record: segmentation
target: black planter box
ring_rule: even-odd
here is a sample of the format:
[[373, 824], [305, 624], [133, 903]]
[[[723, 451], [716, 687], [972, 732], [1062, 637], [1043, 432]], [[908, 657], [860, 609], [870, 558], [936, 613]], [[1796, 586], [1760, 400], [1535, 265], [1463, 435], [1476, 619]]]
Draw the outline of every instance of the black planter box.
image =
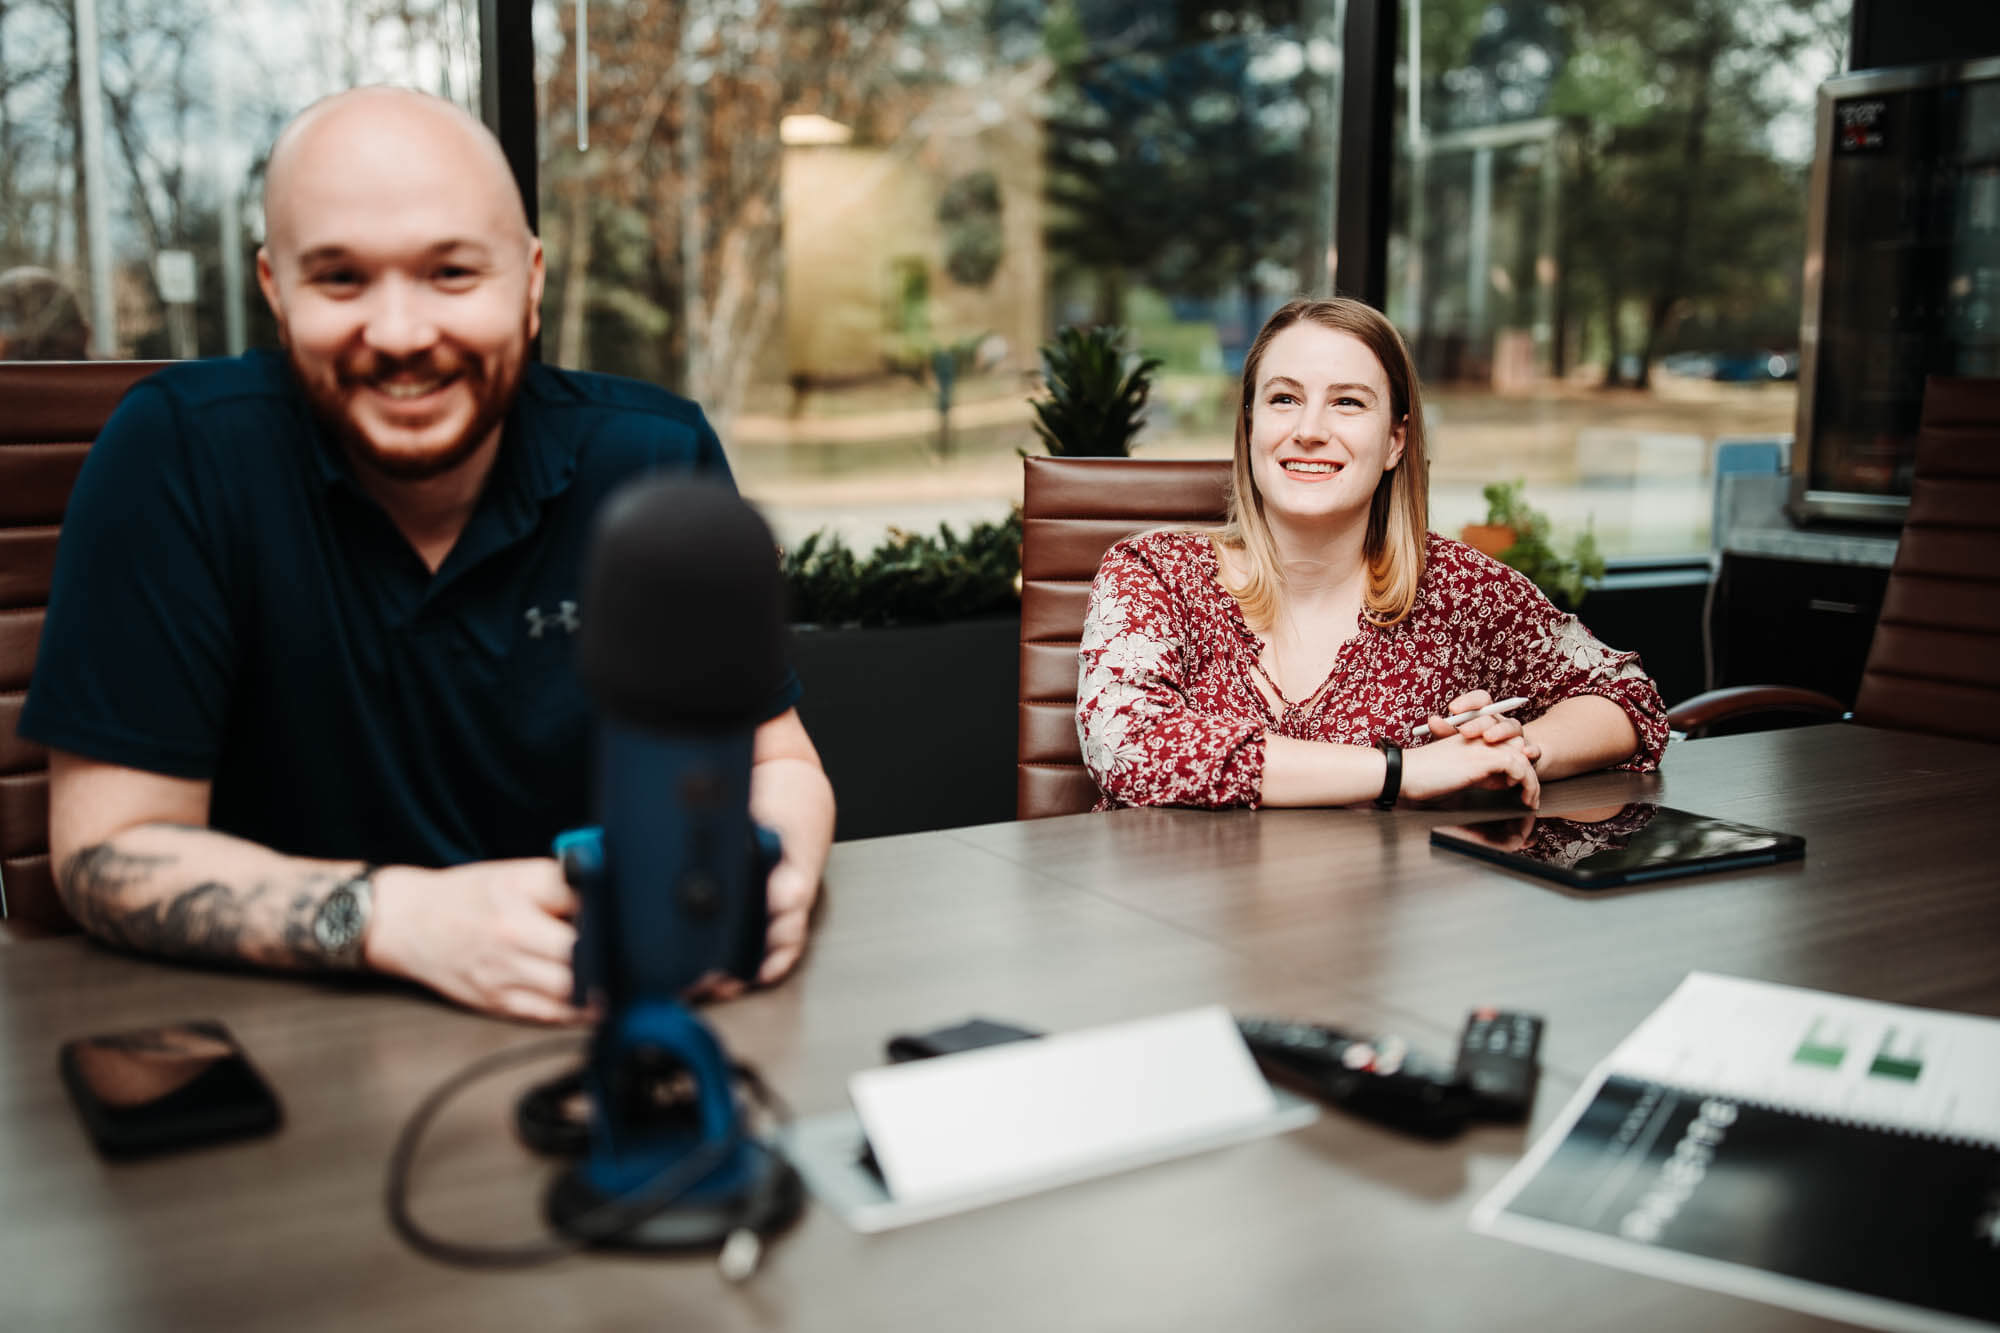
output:
[[1642, 665], [1655, 682], [1666, 705], [1671, 707], [1704, 689], [1702, 617], [1707, 594], [1706, 581], [1679, 579], [1641, 586], [1607, 586], [1591, 590], [1578, 610], [1578, 617], [1592, 633], [1614, 650], [1639, 652]]
[[832, 782], [838, 806], [836, 837], [842, 840], [1011, 820], [1015, 813], [1015, 769], [1020, 623], [1018, 613], [936, 624], [880, 627], [792, 627], [792, 660], [804, 690], [799, 710]]

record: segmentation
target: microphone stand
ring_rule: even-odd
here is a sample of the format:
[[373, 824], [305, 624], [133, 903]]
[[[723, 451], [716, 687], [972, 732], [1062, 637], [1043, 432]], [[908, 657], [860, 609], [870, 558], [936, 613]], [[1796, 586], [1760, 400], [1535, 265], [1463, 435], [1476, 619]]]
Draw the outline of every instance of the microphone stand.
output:
[[680, 1001], [690, 988], [714, 973], [754, 979], [763, 953], [767, 925], [766, 882], [776, 859], [775, 840], [757, 829], [748, 809], [755, 731], [769, 701], [785, 683], [781, 587], [770, 530], [727, 485], [661, 476], [630, 482], [603, 504], [586, 569], [577, 669], [600, 714], [596, 800], [598, 827], [559, 836], [555, 852], [581, 903], [574, 971], [579, 995], [603, 1006], [583, 1077], [594, 1102], [587, 1158], [557, 1179], [545, 1210], [555, 1229], [587, 1243], [649, 1249], [706, 1247], [777, 1231], [800, 1211], [804, 1190], [791, 1164], [745, 1130], [734, 1068], [713, 1032]]
[[[577, 947], [577, 976], [603, 979], [608, 1007], [591, 1043], [583, 1081], [594, 1105], [588, 1157], [558, 1175], [544, 1204], [552, 1228], [585, 1243], [643, 1250], [714, 1249], [739, 1230], [767, 1236], [790, 1224], [803, 1206], [803, 1186], [791, 1163], [747, 1132], [735, 1088], [735, 1070], [713, 1030], [675, 997], [629, 993], [643, 990], [618, 963], [617, 935], [603, 908], [616, 909], [601, 828], [565, 832], [556, 841], [555, 854], [585, 907]], [[757, 828], [754, 883], [760, 887], [776, 857], [775, 836]]]

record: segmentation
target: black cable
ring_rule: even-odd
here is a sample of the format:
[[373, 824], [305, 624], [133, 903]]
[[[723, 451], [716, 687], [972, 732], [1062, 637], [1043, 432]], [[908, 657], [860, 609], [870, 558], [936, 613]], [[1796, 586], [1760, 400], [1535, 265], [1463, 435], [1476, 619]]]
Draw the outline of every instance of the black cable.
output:
[[583, 1240], [560, 1235], [533, 1245], [506, 1247], [467, 1246], [432, 1235], [417, 1223], [409, 1208], [409, 1185], [412, 1163], [425, 1131], [445, 1105], [467, 1086], [490, 1075], [561, 1052], [577, 1051], [583, 1043], [571, 1035], [501, 1051], [483, 1058], [460, 1070], [431, 1092], [406, 1120], [390, 1157], [385, 1200], [391, 1225], [402, 1239], [420, 1253], [446, 1263], [469, 1267], [523, 1267], [547, 1262], [581, 1248]]
[[[434, 1089], [405, 1121], [390, 1158], [384, 1196], [392, 1229], [415, 1250], [440, 1262], [469, 1268], [514, 1268], [534, 1266], [571, 1254], [589, 1244], [615, 1241], [679, 1198], [727, 1161], [730, 1154], [747, 1143], [769, 1156], [773, 1150], [761, 1140], [746, 1137], [739, 1129], [726, 1139], [703, 1145], [628, 1193], [613, 1197], [573, 1221], [576, 1231], [526, 1246], [471, 1246], [437, 1236], [417, 1224], [408, 1204], [413, 1161], [426, 1131], [445, 1105], [471, 1084], [499, 1072], [582, 1046], [580, 1038], [563, 1036], [501, 1051], [466, 1066]], [[763, 1109], [781, 1124], [791, 1120], [789, 1108], [750, 1065], [731, 1064], [732, 1071]]]
[[515, 1130], [524, 1145], [539, 1155], [553, 1157], [576, 1157], [588, 1151], [590, 1127], [588, 1117], [571, 1115], [571, 1109], [585, 1093], [585, 1076], [583, 1068], [578, 1068], [533, 1087], [519, 1097], [515, 1111]]

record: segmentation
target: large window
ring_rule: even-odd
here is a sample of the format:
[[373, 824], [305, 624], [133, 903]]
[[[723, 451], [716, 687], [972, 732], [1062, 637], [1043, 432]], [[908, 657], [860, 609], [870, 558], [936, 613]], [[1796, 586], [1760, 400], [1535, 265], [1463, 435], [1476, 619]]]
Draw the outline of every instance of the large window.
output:
[[887, 530], [999, 517], [1020, 496], [1019, 450], [1038, 448], [1030, 423], [1040, 345], [1064, 324], [1123, 324], [1140, 351], [1164, 361], [1141, 449], [1150, 456], [1228, 452], [1232, 376], [1259, 321], [1293, 293], [1327, 287], [1340, 15], [1332, 0], [1137, 5], [1109, 0], [629, 0], [618, 3], [543, 0], [534, 13], [542, 117], [540, 218], [551, 264], [542, 350], [558, 364], [637, 375], [696, 397], [718, 424], [740, 483], [789, 542], [824, 526], [865, 549]]
[[359, 83], [392, 82], [424, 87], [477, 110], [480, 74], [476, 0], [13, 0], [0, 6], [0, 356], [43, 359], [193, 357], [272, 342], [271, 322], [254, 280], [254, 252], [261, 236], [262, 159], [281, 124], [316, 96]]
[[[1260, 319], [1288, 296], [1328, 289], [1342, 2], [1327, 0], [540, 0], [532, 12], [540, 121], [540, 222], [551, 260], [542, 352], [559, 364], [637, 375], [696, 397], [717, 421], [742, 483], [791, 540], [825, 525], [864, 547], [888, 529], [998, 517], [1017, 496], [1041, 345], [1065, 324], [1118, 324], [1163, 365], [1140, 448], [1156, 457], [1226, 451], [1232, 376]], [[1788, 434], [1793, 426], [1804, 212], [1814, 86], [1841, 67], [1850, 0], [1707, 0], [1671, 7], [1623, 0], [1407, 0], [1389, 310], [1417, 349], [1434, 423], [1435, 526], [1449, 533], [1481, 514], [1486, 483], [1517, 479], [1563, 530], [1591, 529], [1608, 555], [1667, 555], [1705, 550], [1717, 441]], [[191, 356], [270, 340], [253, 277], [262, 157], [279, 125], [313, 96], [358, 82], [401, 81], [479, 104], [478, 3], [469, 0], [13, 0], [0, 7], [0, 333], [6, 355]]]
[[1716, 444], [1730, 437], [1790, 435], [1794, 424], [1807, 180], [1816, 84], [1842, 69], [1851, 0], [1700, 0], [1672, 5], [1606, 0], [1404, 0], [1415, 42], [1405, 41], [1396, 234], [1392, 234], [1390, 312], [1415, 349], [1428, 386], [1434, 440], [1433, 525], [1448, 534], [1483, 516], [1486, 483], [1519, 479], [1561, 533], [1591, 529], [1607, 555], [1647, 557], [1707, 551]]

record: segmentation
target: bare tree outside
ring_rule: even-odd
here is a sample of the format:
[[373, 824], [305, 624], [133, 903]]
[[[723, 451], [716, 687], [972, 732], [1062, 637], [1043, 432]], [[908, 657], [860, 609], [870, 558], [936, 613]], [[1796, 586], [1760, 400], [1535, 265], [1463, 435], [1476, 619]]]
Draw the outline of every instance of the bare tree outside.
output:
[[580, 34], [577, 5], [544, 0], [536, 9], [544, 236], [551, 261], [544, 350], [564, 365], [638, 375], [694, 396], [718, 424], [741, 483], [791, 539], [827, 522], [865, 548], [889, 526], [1000, 518], [1018, 489], [1018, 449], [1034, 445], [1030, 409], [1043, 345], [1062, 327], [1117, 319], [1177, 377], [1149, 426], [1164, 447], [1227, 448], [1210, 422], [1225, 379], [1261, 316], [1298, 290], [1325, 287], [1327, 244], [1310, 233], [1330, 217], [1338, 31], [1333, 4], [1186, 5], [1173, 12], [1111, 0], [699, 0], [592, 5]]
[[[272, 340], [268, 314], [247, 275], [260, 234], [261, 158], [281, 124], [314, 98], [360, 82], [390, 82], [422, 87], [476, 109], [479, 99], [477, 0], [3, 0], [0, 20], [0, 271], [29, 267], [48, 271], [89, 311], [110, 309], [109, 355], [144, 358], [213, 355]], [[81, 103], [85, 60], [96, 77], [99, 142], [90, 144]], [[109, 292], [94, 291], [92, 246], [106, 250]]]

